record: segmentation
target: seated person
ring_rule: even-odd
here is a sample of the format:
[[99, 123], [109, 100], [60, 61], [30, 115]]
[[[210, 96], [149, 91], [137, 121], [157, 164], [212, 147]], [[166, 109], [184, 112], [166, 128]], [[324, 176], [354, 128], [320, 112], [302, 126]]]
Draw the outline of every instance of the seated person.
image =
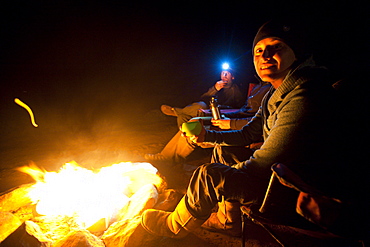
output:
[[[250, 94], [245, 103], [245, 105], [238, 110], [233, 112], [223, 114], [225, 118], [217, 120], [211, 120], [213, 125], [222, 129], [233, 129], [235, 130], [240, 129], [249, 122], [249, 121], [259, 109], [263, 97], [269, 90], [272, 84], [259, 81], [258, 84], [255, 84], [250, 92]], [[188, 156], [193, 153], [195, 149], [200, 147], [197, 144], [189, 143], [187, 139], [182, 136], [182, 132], [178, 131], [175, 136], [171, 139], [160, 153], [154, 154], [145, 154], [143, 158], [153, 161], [169, 161], [179, 163], [185, 161]], [[243, 150], [241, 154], [250, 156], [253, 152], [253, 149], [249, 148], [246, 153], [246, 148], [244, 147], [221, 147], [225, 150], [224, 154], [234, 152], [238, 153], [239, 149], [242, 148]], [[213, 146], [204, 146], [203, 144], [202, 149], [205, 155], [210, 155], [212, 150]], [[207, 117], [199, 117], [207, 121]], [[238, 155], [239, 159], [243, 158]]]
[[215, 96], [220, 104], [220, 108], [237, 109], [243, 106], [246, 98], [246, 94], [240, 85], [234, 82], [235, 78], [234, 76], [235, 72], [230, 68], [224, 68], [221, 72], [221, 80], [216, 82], [209, 90], [200, 97], [200, 101], [191, 104], [183, 108], [172, 107], [167, 105], [162, 105], [161, 110], [165, 115], [177, 117], [177, 123], [179, 127], [185, 122], [189, 121], [190, 119], [199, 115], [199, 110], [209, 108], [209, 103], [212, 97]]
[[[142, 215], [141, 225], [147, 232], [156, 236], [182, 238], [202, 225], [238, 236], [242, 234], [241, 229], [240, 204], [254, 202], [260, 205], [271, 177], [271, 166], [276, 163], [282, 163], [313, 187], [332, 197], [356, 206], [352, 203], [367, 201], [367, 196], [363, 192], [365, 187], [359, 186], [358, 176], [366, 178], [357, 171], [362, 171], [366, 168], [365, 154], [358, 151], [351, 153], [345, 151], [353, 125], [348, 121], [341, 126], [342, 116], [340, 101], [331, 86], [334, 81], [326, 68], [316, 65], [305, 43], [305, 30], [298, 26], [298, 19], [290, 21], [271, 21], [263, 25], [257, 33], [253, 42], [253, 62], [257, 73], [262, 80], [270, 82], [273, 86], [263, 99], [260, 110], [242, 130], [220, 131], [213, 131], [202, 128], [201, 133], [189, 137], [193, 142], [216, 143], [224, 145], [247, 145], [252, 143], [263, 134], [264, 144], [250, 158], [232, 167], [217, 163], [208, 163], [200, 166], [195, 170], [183, 197], [173, 212], [151, 209], [147, 209]], [[223, 199], [228, 203], [226, 215], [239, 211], [238, 218], [227, 217], [226, 221], [219, 218], [211, 211]], [[363, 220], [367, 210], [358, 210], [363, 217], [356, 217], [357, 222], [353, 226], [369, 225], [368, 221]], [[354, 198], [353, 194], [359, 191], [363, 193], [361, 198]], [[361, 156], [360, 160], [352, 160], [357, 156]], [[363, 184], [368, 184], [368, 178]], [[325, 208], [329, 213], [331, 208]]]

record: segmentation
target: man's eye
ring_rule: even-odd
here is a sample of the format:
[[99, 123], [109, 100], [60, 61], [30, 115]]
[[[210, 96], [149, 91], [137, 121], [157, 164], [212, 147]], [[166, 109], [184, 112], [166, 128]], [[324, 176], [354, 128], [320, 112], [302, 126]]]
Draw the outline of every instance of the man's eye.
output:
[[262, 49], [256, 49], [255, 53], [261, 53], [262, 51]]

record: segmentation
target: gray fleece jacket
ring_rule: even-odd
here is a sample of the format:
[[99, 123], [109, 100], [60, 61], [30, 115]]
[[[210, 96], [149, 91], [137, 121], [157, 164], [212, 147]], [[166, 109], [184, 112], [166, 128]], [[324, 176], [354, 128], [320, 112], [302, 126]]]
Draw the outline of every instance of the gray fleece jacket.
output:
[[269, 180], [271, 173], [271, 166], [277, 162], [285, 164], [299, 174], [307, 176], [311, 183], [319, 183], [323, 178], [317, 175], [317, 167], [323, 175], [330, 173], [334, 148], [330, 148], [335, 134], [331, 127], [335, 122], [336, 116], [334, 96], [333, 81], [329, 79], [326, 68], [316, 67], [314, 61], [310, 58], [288, 73], [281, 86], [276, 89], [272, 87], [263, 100], [260, 109], [249, 123], [240, 130], [222, 131], [207, 131], [204, 142], [235, 146], [246, 146], [260, 139], [263, 134], [264, 143], [260, 149], [255, 151], [252, 158], [235, 166], [239, 169], [244, 169], [263, 179]]

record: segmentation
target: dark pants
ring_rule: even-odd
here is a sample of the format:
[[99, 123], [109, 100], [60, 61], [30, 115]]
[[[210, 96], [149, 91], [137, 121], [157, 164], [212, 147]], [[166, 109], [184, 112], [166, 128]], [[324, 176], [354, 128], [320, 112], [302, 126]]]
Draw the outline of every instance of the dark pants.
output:
[[247, 168], [239, 169], [233, 168], [229, 166], [218, 163], [208, 163], [197, 168], [194, 172], [189, 184], [186, 195], [186, 200], [187, 208], [194, 217], [200, 219], [207, 219], [211, 213], [216, 204], [222, 200], [222, 196], [226, 200], [237, 200], [242, 203], [246, 203], [254, 201], [260, 203], [268, 186], [269, 178], [264, 179], [258, 178], [249, 173]]
[[226, 146], [216, 145], [213, 150], [213, 152], [211, 162], [214, 163], [221, 163], [230, 166], [234, 165], [243, 161], [247, 160], [252, 156], [254, 151], [251, 149], [247, 148], [243, 146]]

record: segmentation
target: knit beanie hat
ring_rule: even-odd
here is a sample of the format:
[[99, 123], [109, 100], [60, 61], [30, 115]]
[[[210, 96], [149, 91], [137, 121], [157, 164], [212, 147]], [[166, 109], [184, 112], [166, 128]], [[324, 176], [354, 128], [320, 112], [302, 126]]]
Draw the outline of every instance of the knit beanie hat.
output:
[[266, 38], [273, 37], [278, 38], [288, 45], [294, 52], [298, 60], [304, 59], [308, 57], [311, 53], [311, 49], [309, 44], [307, 28], [301, 23], [295, 19], [283, 18], [285, 19], [278, 19], [272, 20], [262, 25], [259, 29], [254, 39], [253, 44], [252, 50], [254, 50], [255, 45], [260, 41]]

